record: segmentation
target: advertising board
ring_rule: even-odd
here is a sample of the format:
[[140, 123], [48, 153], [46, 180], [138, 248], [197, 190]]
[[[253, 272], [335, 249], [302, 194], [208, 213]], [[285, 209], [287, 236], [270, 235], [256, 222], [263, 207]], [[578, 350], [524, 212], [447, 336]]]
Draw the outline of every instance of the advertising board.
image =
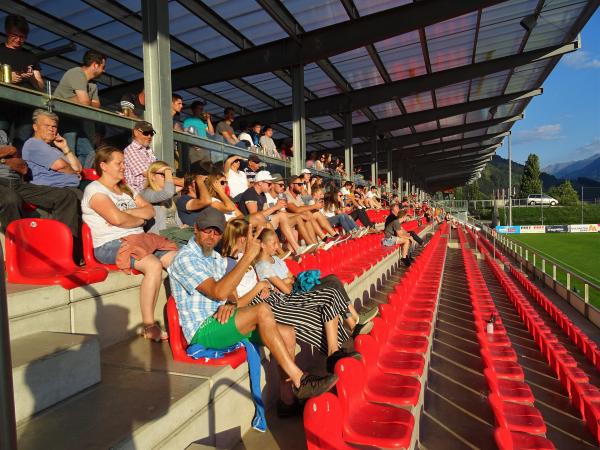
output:
[[498, 226], [495, 228], [498, 233], [507, 234], [519, 234], [520, 232], [520, 226]]
[[546, 233], [566, 233], [570, 230], [569, 229], [568, 225], [548, 225], [544, 228], [546, 228]]
[[596, 224], [576, 224], [572, 225], [569, 225], [569, 232], [576, 233], [591, 233], [598, 232], [600, 227]]
[[527, 226], [520, 226], [520, 232], [521, 234], [528, 233], [545, 233], [547, 228], [543, 225], [529, 225]]

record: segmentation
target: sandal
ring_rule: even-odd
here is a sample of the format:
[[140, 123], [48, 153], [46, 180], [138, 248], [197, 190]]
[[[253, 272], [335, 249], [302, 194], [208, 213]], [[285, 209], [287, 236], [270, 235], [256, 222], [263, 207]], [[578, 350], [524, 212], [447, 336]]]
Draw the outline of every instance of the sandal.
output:
[[168, 341], [168, 335], [166, 331], [162, 330], [158, 323], [155, 323], [151, 325], [142, 325], [137, 333], [145, 339], [151, 340], [155, 342], [164, 342]]

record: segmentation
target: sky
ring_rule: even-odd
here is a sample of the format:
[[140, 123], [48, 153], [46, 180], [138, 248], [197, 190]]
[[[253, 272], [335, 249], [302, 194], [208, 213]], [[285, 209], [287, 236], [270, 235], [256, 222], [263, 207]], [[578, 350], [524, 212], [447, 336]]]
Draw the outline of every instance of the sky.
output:
[[[512, 129], [512, 150], [513, 160], [522, 164], [530, 153], [536, 153], [540, 158], [540, 168], [556, 163], [574, 161], [588, 158], [595, 154], [600, 154], [600, 13], [598, 9], [584, 27], [581, 34], [582, 47], [575, 52], [563, 56], [560, 61], [543, 84], [544, 93], [532, 99], [525, 111], [525, 118], [515, 124]], [[507, 139], [497, 153], [507, 159]]]

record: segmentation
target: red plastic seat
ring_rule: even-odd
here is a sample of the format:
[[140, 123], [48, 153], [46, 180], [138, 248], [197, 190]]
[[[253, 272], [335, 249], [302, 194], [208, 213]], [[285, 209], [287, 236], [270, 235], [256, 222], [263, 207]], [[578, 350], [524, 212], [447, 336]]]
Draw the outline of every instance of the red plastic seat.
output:
[[84, 168], [81, 174], [82, 180], [93, 181], [99, 179], [99, 176], [94, 168]]
[[106, 269], [99, 267], [80, 267], [75, 264], [72, 258], [73, 246], [73, 240], [71, 232], [67, 226], [61, 222], [50, 219], [21, 219], [11, 222], [8, 226], [6, 232], [6, 270], [9, 282], [24, 284], [47, 285], [59, 285], [66, 289], [71, 289], [106, 280], [108, 273]]
[[174, 360], [184, 362], [205, 365], [218, 366], [231, 365], [234, 369], [246, 360], [246, 352], [244, 347], [239, 348], [227, 354], [221, 358], [209, 359], [194, 359], [188, 356], [186, 352], [188, 344], [181, 328], [175, 300], [171, 295], [167, 301], [167, 317], [169, 333], [169, 344], [171, 348]]
[[392, 406], [372, 403], [366, 399], [364, 389], [364, 371], [362, 379], [356, 375], [358, 369], [363, 367], [361, 362], [351, 358], [344, 358], [336, 364], [335, 372], [339, 377], [336, 387], [342, 407], [343, 425], [343, 438], [348, 442], [361, 445], [367, 445], [386, 448], [409, 448], [414, 427], [414, 418], [410, 411]]
[[544, 420], [539, 411], [535, 407], [528, 405], [506, 401], [502, 401], [497, 394], [491, 393], [488, 398], [496, 419], [498, 425], [512, 431], [536, 434], [545, 434], [546, 430], [546, 426]]
[[355, 349], [360, 353], [370, 352], [375, 356], [371, 359], [376, 361], [377, 369], [384, 373], [396, 374], [416, 377], [420, 377], [423, 373], [425, 364], [425, 359], [421, 354], [392, 351], [384, 351], [380, 352], [380, 346], [373, 336], [367, 335], [361, 335], [356, 338], [355, 343]]
[[342, 419], [341, 406], [339, 400], [334, 394], [327, 392], [317, 397], [309, 399], [304, 408], [303, 420], [307, 446], [307, 450], [355, 450], [356, 448], [348, 445], [342, 438]]
[[494, 433], [495, 440], [499, 450], [554, 450], [555, 448], [552, 442], [544, 437], [526, 433], [512, 432], [504, 428], [497, 428]]
[[497, 394], [502, 400], [522, 403], [533, 404], [535, 399], [529, 385], [521, 381], [504, 379], [497, 378], [496, 374], [490, 368], [484, 369], [484, 374], [491, 392]]

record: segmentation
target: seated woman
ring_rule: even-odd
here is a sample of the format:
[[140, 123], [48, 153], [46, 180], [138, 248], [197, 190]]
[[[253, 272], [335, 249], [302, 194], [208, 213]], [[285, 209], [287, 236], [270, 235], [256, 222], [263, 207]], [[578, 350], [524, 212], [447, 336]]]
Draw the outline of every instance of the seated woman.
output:
[[360, 228], [357, 224], [349, 215], [344, 212], [343, 199], [343, 195], [338, 188], [334, 188], [324, 197], [324, 205], [323, 212], [332, 227], [340, 225], [345, 232], [350, 233]]
[[84, 222], [90, 227], [93, 241], [95, 257], [103, 264], [116, 264], [124, 270], [135, 269], [144, 274], [140, 289], [140, 303], [143, 325], [141, 333], [144, 338], [158, 342], [167, 340], [168, 336], [155, 321], [154, 312], [162, 279], [162, 270], [169, 266], [176, 253], [175, 243], [155, 234], [145, 234], [143, 228], [146, 221], [154, 217], [154, 208], [140, 195], [134, 194], [124, 182], [124, 155], [122, 150], [112, 147], [104, 147], [96, 150], [95, 169], [100, 178], [86, 186], [81, 204]]
[[207, 206], [211, 205], [212, 200], [205, 182], [207, 176], [188, 174], [184, 175], [184, 183], [181, 197], [176, 201], [176, 205], [179, 217], [183, 224], [193, 228], [197, 218], [198, 213]]
[[211, 197], [211, 206], [224, 214], [227, 222], [236, 218], [241, 218], [242, 214], [233, 201], [226, 193], [224, 189], [228, 182], [223, 172], [214, 172], [206, 178], [205, 182], [208, 192]]
[[[350, 336], [344, 325], [344, 320], [351, 330], [355, 327], [358, 317], [353, 315], [344, 296], [336, 288], [328, 287], [313, 291], [292, 294], [290, 285], [275, 274], [268, 278], [264, 275], [272, 275], [269, 271], [273, 270], [259, 260], [256, 267], [257, 271], [250, 269], [237, 287], [238, 306], [263, 302], [271, 305], [277, 323], [293, 326], [298, 340], [315, 347], [328, 356], [327, 365], [331, 373], [337, 360], [343, 357], [357, 355], [341, 350], [341, 345]], [[228, 270], [231, 270], [242, 256], [249, 225], [245, 220], [235, 219], [227, 224], [223, 237], [222, 255], [228, 258]], [[274, 255], [278, 249], [278, 241], [275, 232], [265, 228], [260, 235], [262, 252], [273, 255], [272, 259], [277, 261], [277, 273], [283, 277], [288, 275], [287, 267], [281, 259]], [[258, 266], [264, 264], [259, 273], [263, 274], [261, 282], [257, 279]], [[272, 284], [277, 289], [271, 289]]]
[[149, 222], [150, 228], [145, 228], [150, 232], [159, 234], [174, 241], [178, 246], [185, 245], [193, 235], [193, 228], [183, 224], [179, 217], [174, 197], [176, 193], [176, 188], [173, 179], [173, 170], [165, 161], [156, 161], [149, 166], [147, 174], [146, 187], [141, 191], [140, 195], [154, 206], [155, 217]]

